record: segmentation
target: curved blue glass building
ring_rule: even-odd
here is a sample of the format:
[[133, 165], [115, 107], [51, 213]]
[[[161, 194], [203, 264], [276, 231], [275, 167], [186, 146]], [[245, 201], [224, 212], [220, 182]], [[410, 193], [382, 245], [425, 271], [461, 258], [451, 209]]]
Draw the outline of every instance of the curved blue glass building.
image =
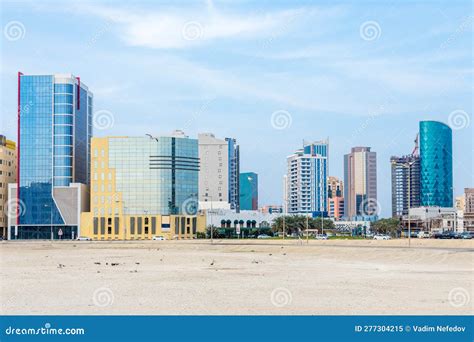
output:
[[92, 94], [79, 78], [69, 74], [43, 75], [25, 75], [18, 73], [18, 169], [16, 195], [19, 210], [14, 221], [10, 225], [10, 239], [31, 239], [70, 238], [77, 236], [79, 223], [80, 189], [89, 184], [90, 156], [90, 140], [92, 133]]
[[452, 155], [452, 131], [450, 127], [443, 123], [435, 121], [421, 121], [419, 125], [420, 135], [421, 189], [421, 206], [428, 206], [453, 207], [453, 178]]

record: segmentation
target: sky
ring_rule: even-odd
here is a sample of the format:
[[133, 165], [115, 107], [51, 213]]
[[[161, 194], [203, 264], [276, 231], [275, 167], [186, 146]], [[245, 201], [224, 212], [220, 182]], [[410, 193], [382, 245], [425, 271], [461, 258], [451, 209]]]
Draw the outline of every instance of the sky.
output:
[[354, 146], [370, 146], [377, 154], [378, 198], [382, 216], [391, 216], [390, 156], [412, 153], [420, 120], [437, 120], [453, 127], [454, 193], [459, 196], [465, 187], [473, 187], [473, 34], [474, 18], [471, 1], [287, 1], [102, 1], [1, 1], [1, 46], [0, 133], [16, 139], [17, 71], [27, 74], [73, 73], [94, 93], [94, 136], [123, 135], [168, 134], [176, 128], [195, 138], [200, 132], [212, 132], [218, 137], [236, 137], [241, 149], [241, 172], [253, 171], [259, 174], [259, 204], [281, 204], [283, 189], [282, 177], [286, 171], [286, 157], [302, 146], [303, 141], [330, 140], [329, 174], [343, 178], [343, 156]]

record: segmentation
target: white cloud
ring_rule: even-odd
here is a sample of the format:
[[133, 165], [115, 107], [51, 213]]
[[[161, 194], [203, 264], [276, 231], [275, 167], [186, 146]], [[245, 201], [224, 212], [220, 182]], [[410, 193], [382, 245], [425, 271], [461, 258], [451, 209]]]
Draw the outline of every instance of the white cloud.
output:
[[215, 40], [230, 38], [254, 38], [260, 35], [268, 35], [283, 25], [287, 25], [292, 22], [295, 17], [313, 12], [308, 9], [297, 9], [258, 13], [254, 14], [242, 13], [231, 13], [216, 10], [211, 4], [204, 8], [177, 9], [166, 8], [158, 11], [154, 10], [146, 11], [132, 7], [126, 8], [107, 7], [102, 5], [82, 4], [75, 5], [73, 9], [75, 13], [80, 12], [100, 17], [110, 22], [117, 24], [117, 31], [122, 39], [127, 45], [145, 47], [157, 49], [177, 49], [191, 47]]

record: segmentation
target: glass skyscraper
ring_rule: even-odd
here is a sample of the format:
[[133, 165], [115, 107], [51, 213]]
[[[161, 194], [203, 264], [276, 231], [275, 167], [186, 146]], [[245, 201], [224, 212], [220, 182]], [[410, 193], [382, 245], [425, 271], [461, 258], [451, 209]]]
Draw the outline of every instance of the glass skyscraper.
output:
[[420, 155], [421, 195], [421, 206], [430, 206], [453, 207], [453, 177], [452, 154], [452, 131], [450, 127], [444, 123], [433, 121], [421, 121], [419, 125], [420, 135]]
[[239, 182], [240, 184], [240, 210], [258, 210], [258, 174], [251, 172], [247, 172], [245, 173], [241, 173]]
[[71, 214], [71, 195], [62, 190], [74, 183], [89, 184], [90, 140], [92, 133], [92, 94], [79, 78], [69, 74], [51, 75], [25, 75], [18, 73], [18, 175], [16, 191], [18, 206], [25, 209], [17, 216], [15, 225], [10, 227], [11, 238], [46, 238], [57, 237], [68, 238], [77, 233], [79, 223], [75, 213]]

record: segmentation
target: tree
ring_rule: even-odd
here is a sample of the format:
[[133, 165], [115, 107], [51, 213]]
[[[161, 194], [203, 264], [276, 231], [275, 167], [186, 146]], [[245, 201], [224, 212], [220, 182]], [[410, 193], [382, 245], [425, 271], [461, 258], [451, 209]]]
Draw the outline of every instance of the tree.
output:
[[400, 227], [400, 223], [398, 219], [392, 218], [389, 218], [385, 219], [381, 219], [372, 223], [371, 228], [371, 230], [378, 234], [385, 234], [393, 236], [398, 236], [401, 230]]

